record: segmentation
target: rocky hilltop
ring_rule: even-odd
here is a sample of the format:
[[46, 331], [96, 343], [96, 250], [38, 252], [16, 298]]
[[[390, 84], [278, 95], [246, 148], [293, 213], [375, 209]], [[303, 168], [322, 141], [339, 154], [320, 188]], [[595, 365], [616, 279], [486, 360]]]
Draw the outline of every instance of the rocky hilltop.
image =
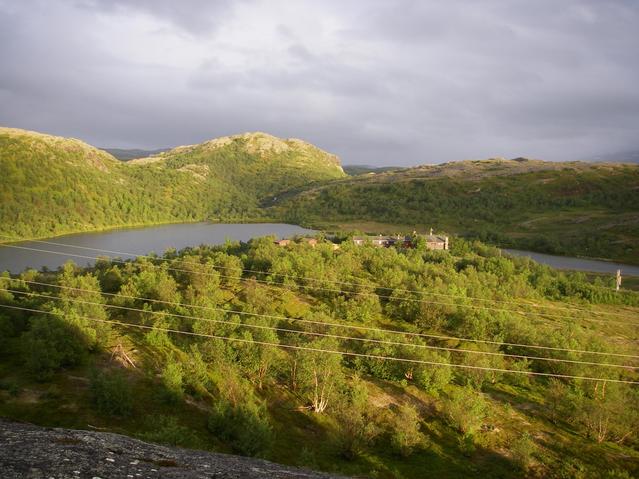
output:
[[76, 139], [64, 138], [23, 130], [0, 127], [0, 233], [16, 239], [23, 239], [117, 227], [188, 221], [255, 221], [264, 217], [260, 206], [265, 199], [281, 196], [286, 191], [345, 177], [337, 157], [301, 140], [279, 138], [263, 133], [249, 133], [210, 140], [198, 145], [181, 146], [147, 158], [123, 162], [108, 153]]
[[63, 429], [50, 429], [0, 419], [0, 479], [77, 478], [160, 478], [273, 479], [287, 478], [327, 479], [340, 477], [276, 464], [267, 461], [223, 454], [166, 447], [147, 443], [117, 434]]

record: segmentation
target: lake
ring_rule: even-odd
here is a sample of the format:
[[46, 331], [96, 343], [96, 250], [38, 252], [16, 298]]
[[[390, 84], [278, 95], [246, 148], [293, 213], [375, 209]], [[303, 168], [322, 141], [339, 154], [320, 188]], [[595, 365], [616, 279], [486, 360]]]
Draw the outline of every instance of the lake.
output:
[[[73, 234], [43, 240], [72, 246], [68, 247], [31, 241], [12, 243], [17, 246], [47, 251], [35, 251], [4, 247], [0, 243], [0, 271], [21, 272], [28, 268], [42, 269], [44, 267], [54, 270], [70, 259], [82, 266], [94, 263], [90, 257], [104, 256], [108, 254], [83, 248], [93, 248], [97, 250], [106, 250], [131, 254], [112, 254], [108, 256], [127, 259], [153, 252], [161, 254], [170, 248], [182, 249], [188, 246], [197, 246], [201, 244], [223, 244], [226, 240], [246, 242], [252, 238], [272, 235], [281, 238], [315, 233], [314, 231], [294, 225], [273, 223], [234, 224], [188, 223], [113, 230], [104, 232]], [[527, 256], [540, 263], [561, 269], [614, 274], [618, 268], [625, 275], [639, 276], [639, 267], [609, 262], [551, 255], [520, 250], [504, 249], [503, 251], [515, 256]]]
[[622, 275], [639, 276], [639, 266], [630, 265], [604, 261], [552, 255], [511, 249], [503, 249], [503, 251], [515, 256], [526, 256], [542, 264], [545, 264], [558, 269], [591, 272], [616, 274], [617, 269], [622, 269]]
[[273, 223], [233, 224], [191, 223], [187, 224], [174, 224], [136, 228], [112, 230], [104, 232], [73, 234], [43, 240], [62, 244], [83, 247], [78, 248], [59, 246], [33, 241], [26, 241], [11, 244], [18, 246], [55, 252], [32, 251], [0, 246], [0, 271], [21, 272], [28, 268], [42, 269], [44, 267], [56, 269], [70, 259], [81, 266], [94, 263], [92, 259], [79, 257], [71, 255], [94, 257], [108, 254], [83, 248], [94, 248], [98, 250], [106, 250], [131, 254], [112, 254], [107, 256], [127, 259], [140, 255], [145, 255], [152, 251], [161, 254], [170, 248], [182, 249], [188, 246], [198, 246], [202, 244], [222, 244], [227, 240], [245, 242], [253, 238], [273, 235], [280, 239], [296, 235], [313, 234], [314, 231], [294, 225]]

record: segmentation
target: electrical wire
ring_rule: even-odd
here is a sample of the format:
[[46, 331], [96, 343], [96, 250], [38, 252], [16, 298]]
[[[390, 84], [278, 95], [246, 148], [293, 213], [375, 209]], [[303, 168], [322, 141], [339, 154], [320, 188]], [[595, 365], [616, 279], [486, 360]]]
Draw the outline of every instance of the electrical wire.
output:
[[[570, 311], [590, 312], [596, 314], [604, 314], [599, 312], [594, 312], [580, 308], [572, 307], [564, 307], [553, 305], [538, 305], [513, 301], [482, 298], [442, 293], [380, 286], [376, 286], [376, 289], [389, 290], [397, 292], [418, 294], [422, 295], [439, 296], [495, 303], [513, 304], [519, 306], [542, 307], [548, 309], [554, 309]], [[201, 266], [204, 264], [195, 262], [178, 259], [171, 259], [146, 255], [75, 245], [61, 243], [42, 240], [29, 240], [29, 242], [47, 244], [58, 246], [66, 247], [126, 256], [133, 258], [143, 258], [151, 260], [156, 260], [168, 262], [178, 262], [184, 264]], [[363, 283], [313, 278], [304, 276], [294, 275], [250, 269], [229, 267], [209, 264], [207, 266], [217, 269], [240, 271], [244, 273], [265, 274], [270, 274], [291, 279], [343, 285], [359, 287], [371, 287]], [[6, 235], [0, 235], [0, 237], [11, 238]], [[240, 276], [236, 279], [241, 279], [244, 277]]]
[[[291, 329], [278, 327], [241, 323], [237, 323], [233, 321], [214, 319], [168, 312], [147, 310], [118, 305], [107, 304], [89, 301], [53, 296], [30, 292], [0, 288], [3, 291], [25, 295], [70, 302], [80, 304], [85, 304], [149, 314], [160, 315], [220, 324], [227, 324], [242, 327], [322, 337], [327, 337], [337, 339], [400, 346], [404, 346], [425, 349], [464, 353], [507, 357], [530, 360], [534, 360], [619, 368], [631, 370], [639, 370], [639, 366], [634, 366], [611, 363], [607, 363], [535, 356], [488, 351], [481, 351], [457, 348], [410, 343], [369, 338], [356, 337]], [[280, 318], [287, 321], [296, 321], [296, 318]], [[253, 313], [252, 316], [262, 317], [267, 316]]]
[[[298, 288], [305, 288], [323, 291], [366, 296], [398, 301], [407, 301], [427, 304], [449, 306], [492, 311], [513, 313], [524, 316], [533, 315], [550, 318], [559, 319], [576, 319], [573, 317], [558, 315], [540, 312], [526, 311], [519, 311], [511, 309], [482, 306], [469, 304], [447, 303], [414, 298], [400, 297], [355, 291], [351, 292], [337, 289], [323, 288], [311, 286], [298, 286]], [[67, 256], [96, 260], [102, 259], [97, 257], [32, 248], [14, 245], [0, 244], [0, 246]], [[240, 277], [222, 275], [218, 273], [203, 272], [167, 267], [166, 270], [194, 274], [210, 275], [218, 277], [245, 280], [244, 278]], [[620, 324], [626, 326], [639, 326], [639, 324], [617, 321], [603, 320], [599, 320], [591, 318], [581, 318], [581, 319], [594, 322], [612, 324]], [[252, 281], [265, 284], [272, 286], [272, 282], [266, 280], [252, 279]], [[122, 264], [131, 264], [127, 261], [114, 259], [109, 259], [110, 262]], [[281, 285], [290, 288], [282, 283], [275, 283], [275, 285]], [[613, 313], [606, 314], [617, 315]]]
[[[407, 358], [403, 358], [346, 351], [327, 350], [327, 349], [252, 340], [184, 331], [180, 330], [143, 325], [80, 316], [79, 318], [91, 321], [150, 330], [162, 331], [174, 334], [182, 334], [191, 336], [245, 343], [304, 351], [334, 354], [371, 359], [385, 360], [427, 365], [496, 372], [528, 375], [529, 376], [552, 377], [569, 379], [630, 384], [637, 385], [639, 381], [610, 378], [601, 378], [585, 376], [515, 370], [469, 365], [445, 363]], [[55, 315], [55, 313], [46, 311], [0, 304], [0, 307], [46, 314]]]
[[[138, 300], [162, 304], [177, 306], [186, 306], [191, 308], [232, 313], [251, 316], [258, 316], [282, 320], [294, 320], [307, 323], [358, 330], [369, 331], [427, 338], [439, 340], [452, 340], [515, 347], [520, 347], [536, 349], [611, 356], [639, 359], [639, 355], [634, 355], [619, 353], [608, 353], [596, 351], [582, 350], [521, 343], [503, 342], [451, 336], [436, 335], [425, 333], [420, 333], [381, 328], [377, 328], [339, 323], [326, 322], [297, 318], [290, 318], [285, 316], [271, 315], [262, 315], [254, 313], [215, 307], [198, 305], [184, 305], [183, 303], [160, 300], [149, 298], [143, 298], [112, 293], [100, 292], [79, 288], [58, 285], [28, 280], [14, 280], [24, 283], [52, 287], [60, 289], [71, 290], [92, 293], [98, 293], [107, 296]], [[11, 280], [10, 278], [0, 277], [0, 280]]]

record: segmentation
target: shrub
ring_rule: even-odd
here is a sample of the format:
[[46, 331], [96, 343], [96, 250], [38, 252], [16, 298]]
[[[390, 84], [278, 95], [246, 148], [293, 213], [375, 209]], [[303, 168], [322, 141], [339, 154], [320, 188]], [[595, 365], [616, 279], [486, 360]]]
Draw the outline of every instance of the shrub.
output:
[[459, 447], [463, 455], [469, 457], [474, 453], [476, 449], [474, 436], [471, 434], [465, 434], [459, 437], [458, 442]]
[[[437, 395], [445, 385], [449, 384], [453, 375], [450, 367], [435, 367], [437, 366], [427, 367], [421, 366], [416, 368], [414, 375], [415, 383], [420, 387], [433, 395]], [[427, 355], [426, 360], [437, 362], [448, 362], [448, 359], [439, 355]]]
[[451, 394], [445, 406], [445, 412], [452, 426], [466, 436], [471, 436], [480, 428], [487, 413], [487, 405], [481, 394], [469, 386], [455, 389]]
[[229, 443], [233, 450], [239, 453], [251, 456], [256, 456], [264, 453], [268, 448], [273, 438], [273, 432], [264, 412], [261, 408], [250, 403], [245, 403], [234, 407], [226, 401], [218, 403], [209, 417], [208, 428], [211, 432], [223, 440]]
[[15, 397], [19, 396], [21, 392], [21, 388], [17, 382], [13, 380], [0, 380], [0, 390], [6, 390], [10, 397]]
[[115, 416], [126, 416], [130, 415], [133, 409], [133, 402], [130, 387], [122, 373], [118, 372], [108, 373], [95, 371], [91, 376], [90, 383], [90, 391], [92, 400], [98, 411], [103, 414]]
[[183, 370], [181, 364], [173, 360], [169, 360], [162, 373], [162, 381], [166, 391], [166, 399], [170, 402], [176, 402], [183, 397]]
[[11, 318], [4, 316], [0, 314], [0, 353], [5, 350], [9, 342], [9, 339], [15, 335], [15, 328], [11, 319]]
[[170, 416], [155, 416], [150, 426], [150, 430], [144, 433], [140, 434], [140, 438], [146, 441], [164, 444], [171, 446], [193, 446], [196, 442], [195, 437], [189, 428], [179, 424], [177, 418]]
[[404, 457], [410, 456], [415, 448], [422, 440], [422, 436], [420, 433], [420, 418], [419, 414], [415, 408], [407, 404], [401, 406], [395, 416], [391, 425], [391, 436], [390, 434], [391, 445], [396, 453]]
[[366, 388], [360, 380], [355, 379], [349, 388], [338, 397], [335, 407], [335, 418], [337, 422], [336, 439], [336, 444], [340, 454], [347, 459], [352, 459], [361, 454], [365, 447], [371, 444], [380, 431], [375, 417], [372, 413]]
[[38, 317], [31, 320], [30, 330], [23, 334], [21, 338], [23, 356], [26, 368], [39, 380], [49, 380], [54, 372], [62, 367], [78, 365], [85, 358], [86, 347], [77, 331], [56, 317]]
[[519, 438], [514, 441], [511, 447], [511, 451], [516, 462], [523, 470], [527, 470], [532, 462], [532, 457], [535, 450], [535, 444], [530, 434], [526, 432], [522, 434]]

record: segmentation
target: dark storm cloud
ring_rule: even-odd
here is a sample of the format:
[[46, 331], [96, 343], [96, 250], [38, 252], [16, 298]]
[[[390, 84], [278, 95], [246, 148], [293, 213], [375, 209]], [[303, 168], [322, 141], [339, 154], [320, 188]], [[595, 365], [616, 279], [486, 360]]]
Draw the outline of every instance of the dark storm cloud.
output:
[[198, 142], [216, 136], [260, 129], [284, 137], [301, 137], [340, 155], [345, 163], [410, 164], [496, 156], [528, 156], [549, 159], [583, 158], [604, 152], [636, 149], [639, 145], [639, 58], [635, 51], [639, 43], [639, 3], [619, 1], [469, 1], [451, 2], [362, 0], [349, 2], [264, 0], [222, 1], [118, 0], [0, 1], [0, 124], [83, 138], [97, 146], [158, 147]]

